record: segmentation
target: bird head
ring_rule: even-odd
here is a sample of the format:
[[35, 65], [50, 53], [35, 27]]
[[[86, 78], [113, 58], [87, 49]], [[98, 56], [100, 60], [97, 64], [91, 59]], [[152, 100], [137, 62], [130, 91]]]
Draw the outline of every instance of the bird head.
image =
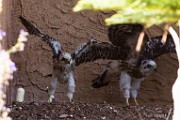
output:
[[71, 55], [72, 54], [66, 52], [62, 53], [62, 56], [61, 61], [62, 61], [66, 63], [70, 63], [72, 59]]
[[147, 73], [154, 70], [157, 66], [156, 62], [152, 60], [143, 60], [141, 63], [140, 68], [141, 72], [146, 74]]

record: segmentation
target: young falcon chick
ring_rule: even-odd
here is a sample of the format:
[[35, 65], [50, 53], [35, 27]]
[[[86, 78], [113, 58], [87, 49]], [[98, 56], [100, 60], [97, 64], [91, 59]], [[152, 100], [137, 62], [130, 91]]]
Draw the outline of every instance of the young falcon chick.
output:
[[[119, 77], [119, 85], [125, 99], [126, 105], [129, 105], [128, 99], [129, 101], [129, 99], [131, 95], [134, 100], [135, 104], [138, 105], [137, 98], [138, 90], [140, 87], [141, 82], [145, 79], [146, 76], [156, 68], [156, 63], [152, 60], [143, 60], [140, 65], [139, 68], [135, 68], [129, 69], [126, 68], [122, 70], [121, 75]], [[131, 66], [134, 67], [136, 66]], [[128, 65], [130, 65], [129, 63]]]
[[116, 61], [111, 61], [109, 64], [107, 69], [99, 76], [94, 80], [92, 86], [95, 88], [99, 88], [109, 84], [111, 77], [114, 76], [118, 76], [120, 89], [122, 93], [125, 100], [126, 105], [129, 105], [129, 101], [130, 95], [134, 100], [135, 104], [138, 105], [137, 98], [138, 90], [140, 87], [141, 82], [145, 79], [145, 77], [151, 73], [157, 66], [155, 61], [151, 60], [143, 60], [138, 68], [137, 65], [136, 67], [137, 61], [131, 59], [127, 61], [120, 61], [122, 60]]
[[113, 45], [129, 50], [129, 58], [125, 60], [121, 61], [112, 61], [105, 71], [94, 80], [92, 86], [95, 88], [99, 88], [104, 86], [108, 84], [112, 75], [119, 75], [119, 85], [124, 97], [126, 100], [126, 105], [130, 105], [129, 104], [128, 100], [130, 96], [130, 93], [134, 99], [135, 103], [138, 104], [136, 99], [137, 97], [137, 93], [140, 86], [140, 84], [151, 71], [156, 68], [156, 64], [154, 60], [156, 58], [163, 54], [168, 53], [175, 53], [175, 46], [171, 36], [169, 34], [165, 43], [164, 45], [161, 40], [163, 36], [158, 36], [150, 38], [146, 32], [147, 30], [149, 33], [149, 29], [145, 29], [145, 35], [142, 46], [141, 50], [138, 56], [135, 56], [135, 49], [137, 41], [139, 35], [143, 30], [143, 25], [139, 24], [116, 24], [118, 25], [113, 25], [109, 27], [108, 32], [108, 36]]
[[71, 54], [67, 53], [62, 51], [60, 41], [56, 39], [47, 35], [46, 35], [39, 30], [36, 26], [32, 24], [27, 20], [24, 17], [20, 16], [19, 18], [30, 34], [34, 35], [39, 37], [51, 47], [54, 54], [53, 59], [53, 70], [52, 79], [50, 84], [48, 88], [49, 102], [53, 102], [52, 101], [54, 98], [54, 96], [58, 83], [61, 83], [68, 82], [68, 91], [67, 95], [70, 101], [72, 100], [75, 90], [75, 82], [73, 72], [73, 66], [71, 63], [72, 57], [71, 59]]

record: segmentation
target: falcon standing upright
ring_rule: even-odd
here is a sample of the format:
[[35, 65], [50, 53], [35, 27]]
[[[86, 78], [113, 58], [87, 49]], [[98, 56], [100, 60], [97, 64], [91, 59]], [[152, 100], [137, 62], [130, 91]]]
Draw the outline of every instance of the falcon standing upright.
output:
[[75, 91], [75, 82], [73, 72], [73, 66], [70, 64], [71, 60], [71, 54], [67, 53], [62, 51], [60, 41], [43, 33], [33, 24], [31, 23], [23, 17], [21, 15], [19, 18], [30, 34], [34, 35], [39, 37], [51, 47], [54, 54], [53, 59], [53, 70], [52, 79], [50, 84], [48, 88], [48, 93], [49, 97], [48, 101], [51, 102], [54, 98], [54, 96], [58, 83], [61, 83], [68, 82], [68, 91], [67, 95], [71, 102], [73, 95]]
[[[116, 24], [118, 25], [113, 25], [109, 27], [108, 32], [108, 36], [113, 45], [123, 48], [129, 51], [130, 51], [128, 56], [130, 56], [129, 58], [124, 61], [121, 60], [117, 61], [111, 61], [106, 70], [94, 80], [92, 86], [95, 88], [99, 88], [104, 86], [108, 84], [110, 81], [112, 75], [119, 75], [119, 85], [125, 99], [126, 105], [129, 105], [128, 99], [132, 96], [134, 100], [136, 105], [138, 105], [138, 103], [136, 99], [137, 98], [138, 90], [140, 87], [141, 81], [143, 81], [148, 74], [157, 67], [156, 62], [153, 60], [163, 54], [168, 53], [175, 53], [175, 46], [173, 41], [171, 35], [167, 35], [167, 39], [165, 43], [163, 44], [162, 40], [162, 36], [150, 37], [148, 36], [149, 30], [150, 28], [144, 30], [143, 25], [139, 24]], [[141, 50], [139, 55], [137, 56], [135, 52], [135, 49], [139, 35], [143, 30], [145, 33]]]

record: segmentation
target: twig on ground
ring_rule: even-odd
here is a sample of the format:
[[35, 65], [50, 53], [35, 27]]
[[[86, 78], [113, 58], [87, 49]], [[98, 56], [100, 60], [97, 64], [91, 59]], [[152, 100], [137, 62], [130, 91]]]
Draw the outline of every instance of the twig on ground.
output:
[[168, 115], [166, 119], [167, 120], [169, 120], [170, 114], [171, 116], [172, 109], [171, 107], [168, 113]]

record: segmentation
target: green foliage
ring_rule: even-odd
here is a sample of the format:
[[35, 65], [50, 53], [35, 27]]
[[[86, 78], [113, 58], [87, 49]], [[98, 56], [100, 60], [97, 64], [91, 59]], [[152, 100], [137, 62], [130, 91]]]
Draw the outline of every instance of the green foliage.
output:
[[107, 25], [122, 23], [144, 23], [148, 25], [149, 26], [154, 24], [158, 24], [164, 22], [177, 22], [180, 16], [180, 0], [80, 0], [74, 8], [73, 10], [77, 12], [77, 11], [86, 10], [113, 10], [117, 11], [117, 13], [109, 18], [108, 17], [105, 21]]
[[126, 5], [130, 3], [134, 0], [126, 0], [128, 1], [122, 0], [80, 0], [77, 4], [73, 9], [73, 11], [78, 12], [76, 11], [86, 10], [84, 9], [89, 10], [116, 10], [125, 9], [122, 7], [128, 6]]

